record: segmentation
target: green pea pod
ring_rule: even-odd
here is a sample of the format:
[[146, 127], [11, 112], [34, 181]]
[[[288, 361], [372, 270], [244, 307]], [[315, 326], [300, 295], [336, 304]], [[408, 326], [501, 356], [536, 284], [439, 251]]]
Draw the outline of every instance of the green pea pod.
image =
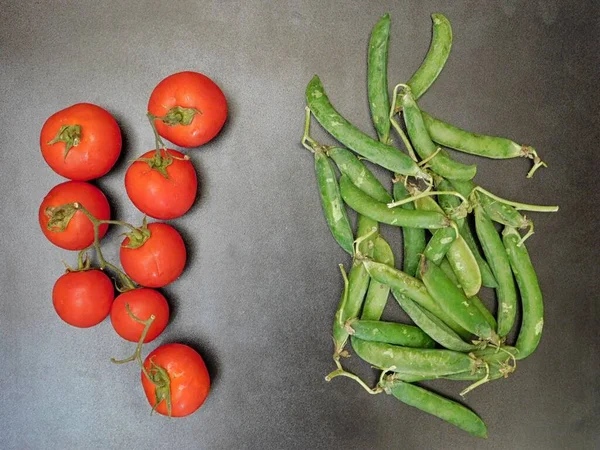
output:
[[393, 172], [420, 178], [430, 178], [408, 155], [404, 154], [394, 147], [379, 142], [362, 132], [339, 114], [330, 103], [319, 77], [315, 75], [306, 87], [306, 100], [311, 112], [324, 129], [345, 146], [375, 163]]
[[[476, 260], [473, 254], [460, 234], [454, 240], [445, 253], [456, 274], [465, 293], [469, 297], [475, 295], [479, 292], [481, 285], [481, 274]], [[416, 208], [421, 210], [443, 212], [440, 206], [430, 197], [424, 197], [416, 200], [415, 201]]]
[[438, 148], [431, 139], [424, 124], [421, 112], [410, 90], [406, 89], [400, 97], [400, 103], [408, 134], [415, 150], [422, 159], [432, 158], [428, 163], [431, 167], [433, 171], [442, 176], [449, 179], [470, 180], [475, 176], [477, 169], [475, 165], [465, 165], [451, 159], [447, 154], [441, 152], [434, 156]]
[[441, 268], [422, 257], [420, 267], [420, 274], [424, 284], [431, 295], [441, 308], [455, 320], [459, 325], [482, 339], [497, 343], [499, 342], [498, 337], [485, 318], [481, 313], [463, 293], [445, 274]]
[[[371, 278], [365, 299], [361, 318], [364, 320], [379, 320], [384, 310], [389, 296], [390, 288], [388, 285], [379, 282]], [[390, 245], [380, 236], [376, 236], [373, 254], [374, 261], [394, 267], [394, 256]]]
[[355, 186], [359, 188], [371, 197], [380, 202], [387, 203], [391, 202], [392, 198], [386, 189], [370, 170], [350, 151], [346, 149], [338, 147], [327, 148], [327, 154], [337, 165], [341, 173], [347, 176]]
[[541, 161], [534, 147], [518, 144], [509, 139], [500, 137], [481, 135], [464, 130], [437, 119], [423, 112], [422, 114], [426, 128], [432, 140], [440, 144], [463, 152], [494, 159], [507, 159], [519, 157], [525, 157], [533, 160], [534, 165], [528, 174], [529, 179], [537, 169], [546, 164]]
[[515, 322], [517, 305], [517, 294], [509, 260], [504, 245], [500, 236], [496, 230], [492, 221], [480, 206], [475, 206], [475, 216], [476, 232], [483, 249], [486, 258], [490, 265], [498, 284], [496, 289], [498, 304], [497, 320], [498, 324], [498, 334], [502, 337], [506, 336], [511, 330]]
[[478, 264], [472, 252], [460, 234], [458, 235], [446, 254], [446, 256], [455, 273], [466, 296], [471, 297], [475, 295], [479, 292], [482, 282]]
[[391, 21], [389, 14], [385, 14], [377, 23], [374, 27], [371, 34], [368, 50], [368, 96], [372, 119], [380, 141], [386, 144], [390, 144], [390, 105], [388, 91], [387, 69], [388, 65], [388, 53]]
[[440, 319], [397, 290], [392, 290], [393, 295], [400, 306], [417, 326], [419, 327], [429, 336], [435, 341], [447, 349], [462, 352], [469, 352], [477, 349], [473, 344], [469, 344], [463, 341], [462, 338]]
[[[403, 271], [411, 276], [415, 276], [418, 268], [420, 257], [424, 250], [426, 245], [425, 230], [420, 228], [402, 227], [403, 239]], [[411, 196], [406, 188], [402, 183], [396, 182], [393, 187], [394, 200], [399, 201]], [[401, 208], [408, 210], [415, 210], [415, 205], [411, 202], [401, 205]]]
[[543, 298], [536, 274], [527, 250], [523, 243], [519, 247], [520, 235], [514, 228], [506, 227], [503, 232], [503, 239], [507, 254], [521, 294], [522, 310], [522, 323], [515, 346], [519, 351], [516, 359], [524, 359], [536, 350], [542, 335], [544, 316]]
[[[473, 305], [483, 314], [491, 328], [494, 330], [497, 330], [497, 323], [494, 317], [485, 305], [478, 296], [471, 296], [470, 299]], [[448, 278], [453, 282], [458, 289], [462, 289], [458, 280], [450, 264], [446, 258], [444, 258], [439, 265]]]
[[[531, 222], [522, 215], [512, 206], [501, 203], [491, 198], [480, 192], [476, 193], [477, 200], [484, 209], [487, 215], [495, 222], [520, 229], [529, 227]], [[468, 198], [476, 186], [472, 181], [465, 181], [451, 180], [451, 183], [458, 193]]]
[[450, 53], [452, 45], [452, 31], [450, 23], [444, 15], [440, 14], [432, 14], [432, 40], [427, 54], [423, 62], [407, 83], [412, 90], [416, 99], [422, 96], [437, 78], [444, 66]]
[[407, 296], [436, 316], [444, 322], [453, 330], [458, 334], [462, 336], [470, 337], [470, 334], [453, 319], [450, 314], [446, 313], [436, 302], [431, 296], [422, 282], [392, 267], [364, 258], [363, 263], [371, 278], [387, 285], [392, 289]]
[[368, 341], [380, 342], [414, 348], [435, 348], [435, 342], [418, 327], [392, 322], [385, 322], [377, 320], [355, 320], [348, 323], [347, 327], [350, 333], [353, 337]]
[[479, 192], [476, 195], [477, 200], [481, 205], [488, 216], [495, 222], [520, 229], [528, 228], [531, 224], [531, 222], [517, 210], [512, 206], [499, 202]]
[[508, 376], [515, 369], [514, 359], [518, 359], [519, 352], [517, 348], [508, 346], [502, 346], [501, 348], [491, 347], [473, 352], [473, 356], [483, 362], [487, 363], [487, 368], [482, 363], [475, 371], [449, 375], [443, 378], [459, 381], [476, 381], [488, 377], [489, 380], [493, 380]]
[[420, 349], [404, 347], [378, 342], [374, 342], [358, 339], [353, 336], [350, 341], [354, 351], [361, 359], [377, 368], [405, 373], [414, 375], [427, 376], [447, 375], [476, 369], [476, 361], [464, 353], [456, 352], [450, 350], [430, 349]]
[[[464, 219], [455, 219], [460, 231], [461, 235], [471, 250], [478, 264], [481, 275], [482, 285], [487, 287], [494, 288], [498, 285], [487, 262], [480, 253], [479, 247], [471, 231], [468, 221]], [[447, 215], [452, 216], [452, 212], [456, 211], [461, 206], [461, 201], [457, 196], [449, 195], [439, 195], [438, 200], [439, 204]], [[436, 177], [436, 185], [440, 191], [454, 191], [452, 184], [447, 180], [440, 177]]]
[[450, 227], [442, 229], [436, 230], [432, 237], [428, 242], [422, 254], [435, 264], [439, 264], [445, 257], [456, 238], [456, 232], [453, 228]]
[[315, 171], [320, 194], [323, 211], [331, 232], [334, 238], [343, 249], [351, 255], [353, 252], [353, 243], [354, 239], [352, 229], [347, 214], [345, 206], [340, 195], [340, 191], [335, 172], [329, 160], [325, 154], [317, 151], [314, 155], [315, 157]]
[[382, 386], [387, 393], [391, 394], [403, 403], [416, 408], [433, 415], [445, 421], [450, 423], [476, 437], [487, 438], [487, 427], [480, 417], [476, 415], [473, 411], [458, 403], [443, 397], [421, 387], [398, 380], [386, 383]]
[[399, 207], [392, 208], [388, 208], [385, 203], [378, 202], [353, 184], [348, 177], [342, 175], [340, 179], [340, 189], [342, 197], [346, 204], [359, 213], [379, 222], [391, 225], [406, 227], [435, 229], [445, 227], [449, 225], [449, 221], [443, 214], [438, 212], [418, 211], [407, 210]]
[[481, 254], [477, 243], [469, 225], [466, 221], [464, 225], [460, 230], [461, 235], [474, 257], [479, 267], [481, 275], [481, 282], [483, 286], [491, 288], [497, 288], [497, 282], [488, 263]]
[[[352, 267], [348, 276], [348, 282], [341, 299], [336, 313], [333, 325], [334, 355], [340, 355], [348, 338], [348, 333], [344, 326], [347, 320], [357, 317], [362, 306], [369, 282], [369, 276], [363, 264], [358, 259], [354, 258]], [[364, 239], [359, 247], [360, 252], [368, 255], [373, 253], [373, 240], [378, 227], [377, 223], [363, 216], [358, 215], [357, 238], [363, 238], [371, 233], [373, 234], [373, 238], [369, 239]]]

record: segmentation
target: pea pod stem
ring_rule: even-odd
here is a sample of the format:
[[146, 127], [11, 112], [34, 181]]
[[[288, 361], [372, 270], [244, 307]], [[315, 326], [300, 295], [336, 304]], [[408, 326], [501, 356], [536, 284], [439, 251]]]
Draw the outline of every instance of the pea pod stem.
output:
[[496, 201], [500, 202], [513, 207], [517, 210], [521, 210], [535, 212], [556, 212], [559, 210], [559, 206], [552, 206], [538, 205], [528, 204], [507, 200], [497, 196], [494, 194], [479, 186], [475, 186], [472, 192], [480, 192]]
[[343, 369], [341, 365], [338, 360], [339, 367], [325, 377], [325, 380], [329, 382], [334, 378], [339, 376], [343, 376], [351, 379], [357, 382], [360, 386], [364, 388], [367, 393], [374, 395], [381, 393], [383, 390], [379, 385], [374, 388], [370, 388], [361, 378], [354, 374]]
[[410, 141], [407, 136], [402, 129], [400, 125], [393, 117], [400, 111], [397, 108], [397, 98], [399, 89], [407, 88], [407, 84], [397, 84], [394, 88], [393, 92], [392, 101], [389, 117], [390, 122], [392, 126], [401, 138], [411, 158], [416, 162], [418, 162], [418, 159]]
[[452, 195], [457, 197], [461, 199], [463, 203], [467, 204], [468, 200], [462, 195], [455, 191], [437, 191], [427, 190], [408, 198], [393, 202], [387, 204], [388, 208], [393, 208], [413, 201], [421, 198], [434, 196], [441, 195]]

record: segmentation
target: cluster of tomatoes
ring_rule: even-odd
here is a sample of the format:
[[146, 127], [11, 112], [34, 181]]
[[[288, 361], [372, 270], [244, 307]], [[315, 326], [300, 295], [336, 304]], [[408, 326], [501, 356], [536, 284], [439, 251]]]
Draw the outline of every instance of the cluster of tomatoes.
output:
[[[141, 227], [111, 219], [110, 205], [102, 190], [87, 181], [99, 178], [110, 171], [120, 156], [122, 144], [120, 128], [111, 114], [99, 106], [82, 102], [55, 113], [43, 125], [40, 138], [41, 151], [46, 162], [58, 174], [71, 180], [55, 186], [44, 199], [39, 210], [39, 221], [43, 233], [54, 245], [69, 250], [78, 251], [78, 267], [70, 268], [56, 281], [52, 294], [54, 307], [60, 318], [72, 326], [84, 328], [97, 325], [109, 315], [113, 328], [121, 338], [138, 343], [134, 356], [118, 362], [138, 361], [141, 367], [141, 381], [149, 402], [158, 413], [175, 417], [189, 415], [200, 407], [208, 395], [210, 380], [204, 361], [195, 350], [186, 345], [174, 343], [159, 346], [142, 362], [141, 345], [156, 339], [166, 327], [169, 320], [169, 304], [158, 289], [176, 280], [183, 272], [186, 262], [186, 248], [183, 238], [173, 226], [159, 222], [147, 223], [145, 217]], [[198, 185], [195, 169], [187, 156], [164, 145], [162, 138], [184, 148], [197, 147], [213, 139], [221, 130], [227, 118], [227, 102], [221, 90], [210, 78], [195, 72], [182, 72], [171, 75], [160, 82], [152, 92], [148, 106], [148, 117], [156, 138], [156, 149], [143, 154], [128, 167], [125, 177], [126, 192], [134, 205], [147, 216], [162, 220], [176, 219], [186, 213], [194, 203]], [[120, 247], [121, 269], [105, 260], [102, 254], [101, 241], [110, 225], [123, 226], [126, 232]], [[97, 264], [92, 264], [87, 252], [95, 251]], [[120, 294], [115, 299], [115, 285]]]

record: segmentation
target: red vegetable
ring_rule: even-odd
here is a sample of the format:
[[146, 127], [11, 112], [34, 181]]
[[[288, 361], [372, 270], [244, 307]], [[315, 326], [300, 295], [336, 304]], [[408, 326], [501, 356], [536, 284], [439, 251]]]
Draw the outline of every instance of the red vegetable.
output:
[[173, 74], [162, 80], [154, 89], [149, 99], [148, 110], [155, 118], [154, 123], [159, 135], [181, 147], [197, 147], [211, 140], [219, 133], [227, 118], [227, 101], [219, 86], [206, 76], [200, 73], [187, 71]]
[[[107, 199], [100, 189], [86, 182], [74, 181], [67, 181], [56, 186], [47, 194], [39, 208], [38, 218], [43, 233], [53, 244], [68, 250], [81, 250], [91, 245], [94, 240], [94, 234], [92, 222], [88, 219], [82, 211], [77, 211], [71, 208], [67, 211], [62, 211], [61, 214], [53, 213], [53, 208], [76, 202], [82, 205], [95, 217], [100, 220], [110, 220], [110, 207]], [[99, 228], [99, 237], [102, 238], [106, 233], [108, 225], [103, 223]]]
[[60, 277], [55, 283], [52, 294], [54, 308], [63, 321], [73, 326], [83, 328], [95, 326], [104, 320], [109, 314], [114, 297], [114, 290], [113, 283], [107, 275], [99, 270], [86, 270], [84, 271], [68, 272]]
[[84, 181], [93, 179], [103, 176], [113, 167], [121, 152], [122, 140], [120, 129], [116, 121], [110, 113], [102, 108], [93, 104], [85, 103], [79, 103], [57, 112], [47, 119], [42, 128], [40, 138], [40, 145], [42, 154], [45, 160], [52, 169], [61, 176], [74, 180]]
[[190, 347], [182, 344], [175, 343], [161, 346], [150, 353], [144, 362], [144, 367], [152, 379], [154, 383], [142, 372], [141, 377], [142, 384], [149, 403], [155, 408], [158, 413], [175, 417], [182, 417], [193, 413], [203, 404], [208, 395], [210, 388], [210, 378], [205, 364], [201, 356]]

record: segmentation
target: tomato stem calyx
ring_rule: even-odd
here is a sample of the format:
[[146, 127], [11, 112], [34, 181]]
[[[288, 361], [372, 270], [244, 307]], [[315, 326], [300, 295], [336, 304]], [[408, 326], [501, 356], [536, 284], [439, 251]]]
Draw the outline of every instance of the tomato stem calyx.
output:
[[121, 247], [132, 249], [140, 248], [150, 237], [151, 233], [147, 226], [147, 219], [145, 216], [141, 227], [134, 228], [129, 232], [123, 233], [129, 240], [128, 244]]
[[164, 116], [153, 116], [154, 120], [161, 120], [165, 125], [169, 126], [173, 126], [178, 125], [187, 126], [191, 124], [196, 114], [202, 114], [202, 112], [195, 108], [188, 108], [179, 106], [175, 106], [168, 111]]
[[72, 147], [77, 147], [81, 140], [81, 125], [75, 124], [77, 125], [63, 125], [59, 130], [55, 138], [48, 142], [47, 145], [52, 145], [59, 142], [65, 142], [65, 147], [63, 157], [66, 160], [67, 155]]

